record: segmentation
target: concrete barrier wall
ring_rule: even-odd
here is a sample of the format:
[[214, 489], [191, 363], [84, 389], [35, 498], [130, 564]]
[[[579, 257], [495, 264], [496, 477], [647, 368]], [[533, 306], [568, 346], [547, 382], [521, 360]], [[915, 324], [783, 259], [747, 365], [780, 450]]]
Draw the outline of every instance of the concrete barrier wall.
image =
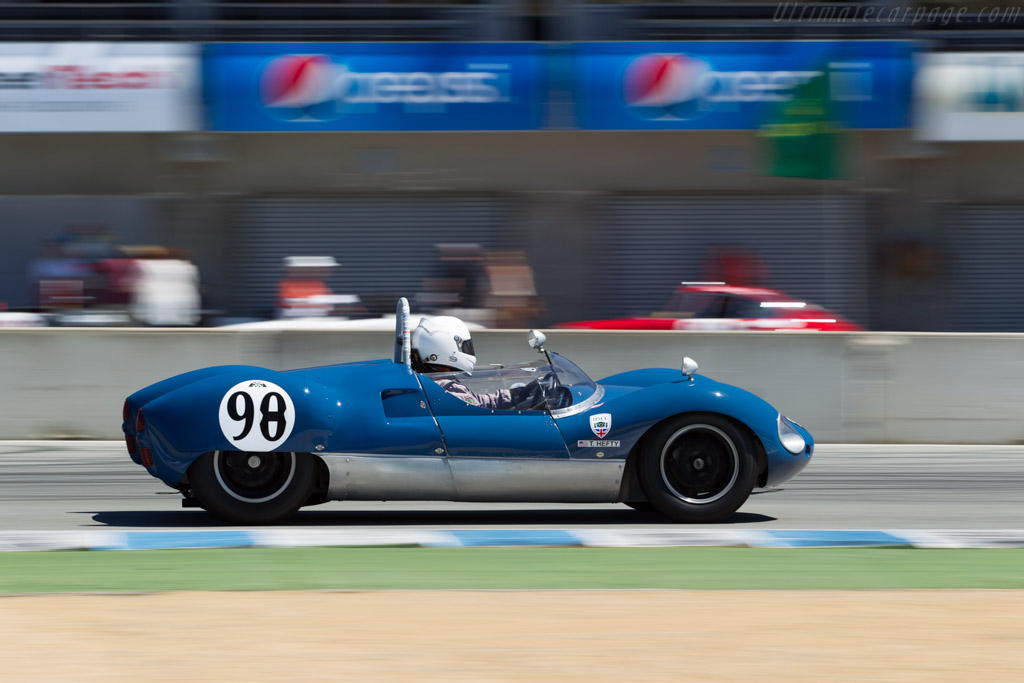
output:
[[[656, 332], [598, 332], [549, 330], [548, 346], [573, 360], [595, 378], [642, 367], [678, 367], [684, 353], [699, 361], [701, 374], [750, 390], [776, 405], [781, 411], [808, 427], [819, 441], [879, 443], [1024, 443], [1024, 335], [892, 334], [888, 333], [828, 334]], [[207, 330], [93, 329], [0, 329], [0, 371], [4, 385], [0, 400], [0, 439], [61, 438], [120, 438], [120, 410], [126, 395], [150, 383], [187, 370], [219, 364], [252, 364], [280, 370], [391, 356], [391, 332], [271, 332]], [[474, 333], [480, 362], [517, 362], [533, 358], [522, 331], [485, 330]]]

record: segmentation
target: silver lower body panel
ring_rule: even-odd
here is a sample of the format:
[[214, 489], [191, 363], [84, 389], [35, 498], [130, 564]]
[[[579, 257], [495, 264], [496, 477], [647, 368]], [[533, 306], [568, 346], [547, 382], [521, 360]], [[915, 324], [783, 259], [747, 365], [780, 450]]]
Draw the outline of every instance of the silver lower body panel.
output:
[[317, 454], [327, 465], [329, 472], [328, 498], [332, 500], [404, 500], [486, 502], [524, 502], [606, 503], [618, 502], [625, 462], [618, 461], [470, 458], [341, 454], [322, 454]]

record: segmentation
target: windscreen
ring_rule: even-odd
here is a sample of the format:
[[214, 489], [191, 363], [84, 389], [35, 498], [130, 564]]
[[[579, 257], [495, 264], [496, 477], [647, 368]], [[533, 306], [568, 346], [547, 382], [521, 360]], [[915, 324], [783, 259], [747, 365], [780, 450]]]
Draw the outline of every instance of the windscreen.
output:
[[550, 372], [550, 367], [543, 359], [535, 362], [510, 365], [497, 365], [478, 367], [470, 374], [459, 372], [430, 373], [426, 375], [435, 381], [439, 381], [448, 379], [456, 381], [478, 394], [488, 394], [501, 390], [507, 390], [540, 379]]
[[500, 404], [502, 409], [523, 409], [515, 400], [506, 405], [509, 395], [502, 395], [498, 392], [507, 392], [533, 384], [537, 385], [544, 396], [551, 400], [553, 414], [578, 406], [594, 396], [596, 389], [594, 382], [577, 366], [560, 355], [552, 353], [550, 365], [545, 359], [513, 365], [495, 365], [475, 368], [472, 374], [458, 372], [428, 373], [427, 377], [444, 385], [444, 380], [451, 380], [466, 387], [475, 394], [492, 396], [493, 400], [486, 399], [474, 401], [480, 405]]

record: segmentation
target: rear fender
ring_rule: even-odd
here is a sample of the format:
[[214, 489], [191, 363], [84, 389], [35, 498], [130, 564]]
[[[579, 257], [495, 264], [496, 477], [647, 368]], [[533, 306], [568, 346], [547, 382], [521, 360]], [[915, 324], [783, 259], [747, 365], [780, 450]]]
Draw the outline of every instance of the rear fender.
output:
[[[148, 446], [153, 450], [155, 475], [175, 487], [194, 460], [206, 452], [221, 450], [296, 452], [341, 452], [428, 455], [442, 446], [440, 433], [423, 399], [420, 383], [403, 365], [389, 363], [354, 366], [336, 366], [285, 372], [249, 367], [237, 368], [182, 386], [143, 405], [146, 430], [138, 437], [140, 447]], [[246, 436], [246, 421], [228, 419], [227, 405], [238, 390], [252, 395], [253, 419]], [[276, 415], [264, 426], [262, 400], [271, 391], [287, 397], [285, 413], [286, 433], [278, 433], [280, 415]], [[235, 404], [235, 418], [247, 405], [240, 397]], [[253, 437], [262, 434], [280, 437], [273, 441]], [[266, 408], [280, 408], [275, 399]]]
[[[140, 448], [148, 447], [153, 451], [155, 474], [169, 484], [175, 485], [195, 459], [207, 451], [238, 450], [261, 452], [309, 452], [325, 447], [333, 429], [331, 422], [338, 411], [331, 412], [328, 407], [331, 399], [337, 392], [332, 392], [325, 386], [271, 370], [243, 366], [192, 382], [156, 397], [140, 406], [144, 416], [145, 428], [137, 437]], [[250, 400], [236, 399], [234, 415], [246, 418], [233, 421], [228, 399], [240, 392], [250, 394]], [[261, 398], [271, 392], [285, 398], [274, 399], [261, 406]]]
[[216, 376], [236, 373], [241, 374], [256, 372], [266, 372], [264, 368], [242, 365], [231, 365], [227, 366], [216, 366], [183, 373], [150, 385], [130, 395], [127, 400], [132, 412], [133, 419], [138, 408], [155, 399], [185, 386]]

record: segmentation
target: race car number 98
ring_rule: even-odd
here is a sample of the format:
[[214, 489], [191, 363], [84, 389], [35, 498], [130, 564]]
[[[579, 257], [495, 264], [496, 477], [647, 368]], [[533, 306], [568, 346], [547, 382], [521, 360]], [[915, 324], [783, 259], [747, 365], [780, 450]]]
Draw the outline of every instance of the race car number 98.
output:
[[272, 451], [288, 438], [294, 425], [295, 412], [293, 403], [287, 392], [274, 383], [263, 380], [248, 380], [237, 384], [224, 395], [219, 407], [219, 425], [226, 439], [238, 451]]

